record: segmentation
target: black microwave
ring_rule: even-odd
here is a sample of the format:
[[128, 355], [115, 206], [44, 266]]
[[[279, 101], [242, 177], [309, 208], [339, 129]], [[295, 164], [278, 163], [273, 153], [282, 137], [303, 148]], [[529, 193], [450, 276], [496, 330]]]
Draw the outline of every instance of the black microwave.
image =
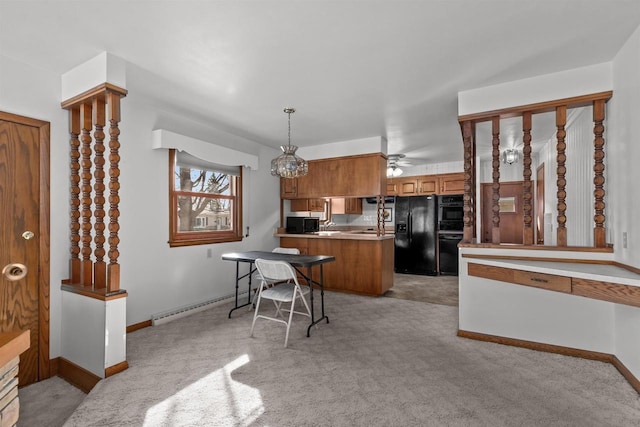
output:
[[309, 217], [286, 217], [286, 232], [289, 233], [298, 234], [315, 232], [319, 231], [319, 218]]

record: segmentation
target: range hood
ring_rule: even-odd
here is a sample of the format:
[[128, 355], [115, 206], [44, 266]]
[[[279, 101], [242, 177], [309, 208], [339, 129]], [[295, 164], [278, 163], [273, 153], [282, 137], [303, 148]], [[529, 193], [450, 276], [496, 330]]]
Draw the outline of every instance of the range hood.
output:
[[[395, 197], [393, 196], [385, 196], [384, 202], [385, 200], [385, 205], [388, 204], [393, 204], [395, 201]], [[367, 203], [372, 204], [376, 204], [376, 197], [369, 197], [365, 198]]]

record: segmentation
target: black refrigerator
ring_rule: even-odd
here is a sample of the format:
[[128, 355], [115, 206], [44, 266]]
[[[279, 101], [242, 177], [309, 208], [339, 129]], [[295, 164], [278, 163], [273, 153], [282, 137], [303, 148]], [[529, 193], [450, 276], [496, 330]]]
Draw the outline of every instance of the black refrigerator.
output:
[[395, 256], [394, 269], [396, 273], [428, 275], [437, 275], [436, 257], [437, 235], [437, 198], [434, 194], [428, 196], [396, 197], [395, 205]]

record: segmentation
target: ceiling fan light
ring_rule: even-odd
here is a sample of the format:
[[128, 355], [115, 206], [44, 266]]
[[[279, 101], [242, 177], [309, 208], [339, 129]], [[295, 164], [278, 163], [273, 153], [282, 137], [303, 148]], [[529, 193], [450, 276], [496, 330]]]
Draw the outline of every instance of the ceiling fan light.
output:
[[397, 177], [399, 176], [403, 173], [402, 169], [401, 169], [396, 166], [391, 166], [387, 168], [387, 177]]

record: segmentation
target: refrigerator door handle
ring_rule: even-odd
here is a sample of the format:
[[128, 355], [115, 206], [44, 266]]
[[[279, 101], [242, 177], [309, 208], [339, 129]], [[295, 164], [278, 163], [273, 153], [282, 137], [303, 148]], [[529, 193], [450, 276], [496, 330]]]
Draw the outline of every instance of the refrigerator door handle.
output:
[[412, 227], [413, 229], [412, 222], [412, 214], [413, 213], [409, 212], [408, 217], [408, 222], [407, 220], [408, 228], [408, 232], [409, 242], [411, 241], [412, 237]]

